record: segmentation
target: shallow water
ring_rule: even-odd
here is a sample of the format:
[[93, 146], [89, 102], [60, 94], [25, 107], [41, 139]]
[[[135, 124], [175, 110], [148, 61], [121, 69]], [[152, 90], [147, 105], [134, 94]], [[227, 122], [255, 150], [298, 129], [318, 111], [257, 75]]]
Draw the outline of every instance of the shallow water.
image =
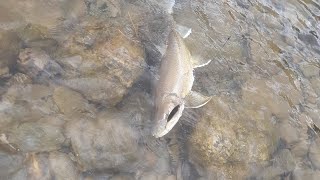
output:
[[[44, 1], [30, 0], [20, 1], [0, 1], [0, 159], [0, 179], [144, 179], [191, 179], [319, 179], [320, 175], [320, 97], [320, 1], [316, 0], [249, 0], [241, 0], [214, 2], [207, 0], [148, 1], [144, 0], [98, 0]], [[153, 88], [156, 81], [161, 58], [165, 52], [167, 34], [175, 23], [192, 29], [192, 33], [184, 40], [194, 58], [213, 61], [208, 65], [195, 70], [194, 90], [214, 97], [208, 104], [198, 109], [185, 109], [182, 118], [169, 134], [159, 139], [152, 137], [150, 131], [153, 126]]]

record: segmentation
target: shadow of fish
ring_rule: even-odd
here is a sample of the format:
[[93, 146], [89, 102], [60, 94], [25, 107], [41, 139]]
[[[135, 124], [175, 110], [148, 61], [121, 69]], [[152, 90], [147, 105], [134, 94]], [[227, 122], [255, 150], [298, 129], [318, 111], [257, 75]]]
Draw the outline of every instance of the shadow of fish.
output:
[[184, 43], [182, 38], [178, 32], [174, 30], [169, 33], [166, 53], [161, 62], [160, 72], [160, 76], [156, 86], [155, 93], [155, 126], [152, 133], [154, 137], [161, 137], [168, 133], [173, 128], [180, 118], [185, 107], [188, 108], [198, 108], [210, 101], [211, 97], [207, 97], [191, 90], [193, 85], [194, 78], [193, 69], [199, 67], [204, 66], [210, 63], [210, 61], [203, 64], [193, 61], [190, 53]]

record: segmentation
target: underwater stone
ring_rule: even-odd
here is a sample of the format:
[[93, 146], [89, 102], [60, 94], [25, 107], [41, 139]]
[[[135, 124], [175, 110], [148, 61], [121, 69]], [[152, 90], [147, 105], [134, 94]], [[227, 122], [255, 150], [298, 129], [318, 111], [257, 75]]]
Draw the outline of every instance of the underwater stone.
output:
[[61, 127], [48, 124], [48, 123], [27, 122], [15, 125], [11, 127], [8, 131], [8, 141], [16, 145], [21, 151], [26, 152], [37, 152], [50, 151], [59, 149], [61, 145], [65, 139]]
[[137, 133], [126, 123], [130, 118], [114, 111], [105, 112], [99, 115], [97, 119], [79, 119], [69, 122], [66, 128], [67, 135], [71, 140], [72, 147], [78, 163], [80, 164], [84, 171], [95, 169], [101, 170], [102, 169], [116, 169], [123, 170], [132, 166], [137, 163], [142, 152], [137, 143], [138, 140]]
[[[122, 98], [127, 91], [139, 77], [143, 72], [146, 66], [144, 60], [144, 52], [142, 47], [138, 44], [127, 39], [124, 34], [116, 31], [111, 39], [94, 45], [94, 49], [85, 49], [81, 44], [74, 42], [72, 37], [67, 43], [66, 49], [76, 54], [81, 57], [72, 60], [68, 59], [64, 60], [64, 63], [68, 63], [70, 71], [79, 71], [62, 78], [59, 83], [77, 91], [81, 93], [89, 100], [101, 102], [113, 105], [117, 104]], [[74, 67], [80, 67], [77, 69]], [[58, 60], [62, 62], [63, 60]]]
[[67, 180], [65, 179], [72, 180], [77, 180], [78, 178], [78, 173], [76, 169], [75, 165], [72, 161], [68, 156], [68, 155], [63, 153], [57, 152], [51, 152], [49, 155], [49, 160], [50, 168], [51, 172], [56, 180]]
[[320, 74], [320, 68], [316, 66], [309, 64], [302, 64], [301, 63], [300, 68], [303, 74], [306, 78], [310, 78], [315, 76], [319, 76]]
[[222, 97], [215, 97], [203, 108], [203, 115], [199, 120], [190, 138], [188, 147], [190, 152], [189, 156], [191, 160], [202, 167], [212, 167], [209, 169], [204, 169], [208, 172], [214, 169], [218, 172], [228, 177], [236, 177], [236, 174], [230, 171], [230, 169], [228, 162], [238, 162], [235, 164], [230, 166], [237, 169], [235, 172], [240, 172], [243, 176], [249, 169], [248, 165], [251, 163], [262, 163], [268, 160], [275, 147], [272, 145], [276, 144], [277, 140], [273, 135], [273, 131], [274, 127], [271, 124], [271, 122], [264, 119], [268, 113], [260, 112], [245, 104], [240, 104], [230, 107], [231, 105], [227, 99]]
[[315, 167], [319, 170], [320, 168], [320, 140], [318, 139], [317, 139], [313, 141], [310, 146], [309, 152], [309, 156], [310, 160]]
[[93, 113], [93, 109], [89, 104], [87, 100], [83, 98], [81, 94], [68, 88], [64, 87], [56, 87], [53, 94], [53, 99], [59, 108], [61, 112], [68, 116], [74, 117], [78, 115], [82, 115], [85, 113]]
[[0, 179], [2, 179], [8, 177], [9, 177], [10, 174], [15, 172], [23, 166], [23, 156], [19, 154], [13, 154], [7, 153], [1, 150], [0, 151]]

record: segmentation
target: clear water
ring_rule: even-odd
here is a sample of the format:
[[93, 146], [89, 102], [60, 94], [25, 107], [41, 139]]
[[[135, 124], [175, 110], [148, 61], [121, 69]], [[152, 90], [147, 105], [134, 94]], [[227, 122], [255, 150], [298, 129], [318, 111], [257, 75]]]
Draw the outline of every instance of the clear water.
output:
[[[51, 0], [47, 1], [23, 0], [0, 1], [0, 92], [1, 96], [0, 111], [0, 179], [170, 179], [320, 179], [320, 118], [319, 114], [320, 106], [320, 1], [316, 0], [249, 0], [220, 1], [198, 0], [155, 1], [139, 0]], [[186, 109], [180, 121], [169, 134], [159, 139], [152, 137], [150, 131], [153, 126], [153, 89], [162, 56], [165, 52], [167, 36], [174, 23], [193, 29], [191, 35], [184, 40], [194, 58], [213, 61], [208, 65], [195, 70], [194, 90], [214, 97], [207, 105], [198, 109]]]

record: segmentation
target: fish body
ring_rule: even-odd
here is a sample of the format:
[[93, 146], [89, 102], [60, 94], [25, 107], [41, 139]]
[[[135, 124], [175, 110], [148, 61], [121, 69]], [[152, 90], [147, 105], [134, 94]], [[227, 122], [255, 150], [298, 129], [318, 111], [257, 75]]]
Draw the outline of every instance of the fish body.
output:
[[[161, 137], [168, 133], [174, 126], [182, 115], [182, 113], [189, 98], [186, 98], [191, 94], [193, 94], [191, 90], [194, 81], [194, 77], [193, 72], [194, 66], [191, 55], [189, 51], [185, 45], [181, 36], [173, 29], [168, 36], [168, 40], [166, 53], [163, 58], [161, 62], [160, 72], [160, 76], [156, 86], [155, 95], [155, 122], [156, 124], [153, 130], [153, 136], [157, 137]], [[191, 101], [196, 102], [196, 106], [199, 104], [207, 103], [209, 101], [207, 97], [201, 98], [203, 96], [197, 96], [201, 99]]]

